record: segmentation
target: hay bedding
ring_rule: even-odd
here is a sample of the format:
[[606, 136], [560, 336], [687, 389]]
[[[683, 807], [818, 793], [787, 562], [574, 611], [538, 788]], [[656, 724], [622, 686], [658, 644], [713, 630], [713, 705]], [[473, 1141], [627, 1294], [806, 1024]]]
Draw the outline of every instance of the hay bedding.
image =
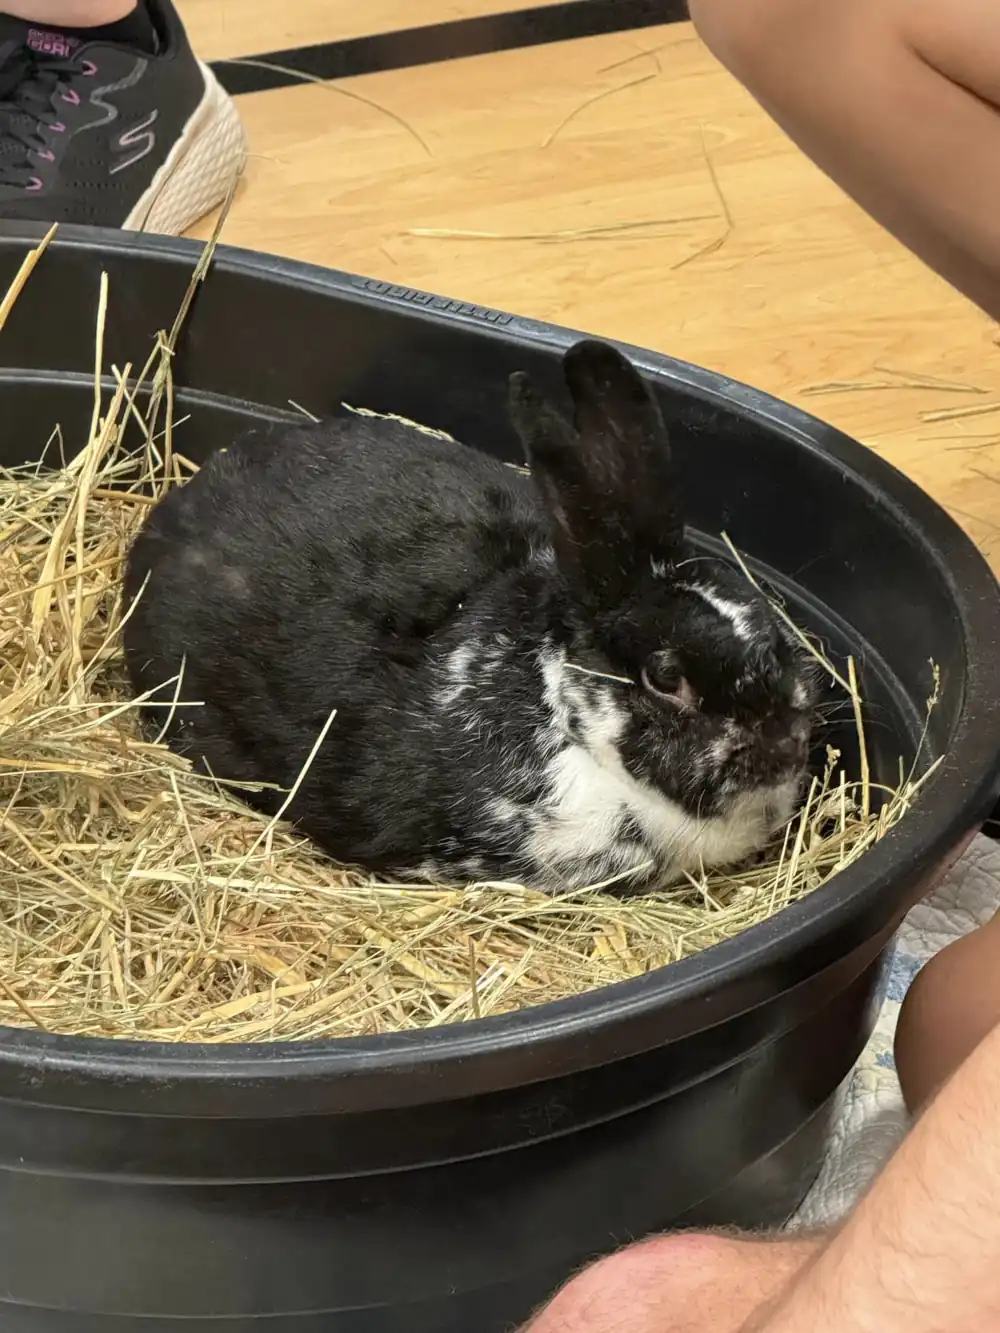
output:
[[[656, 894], [621, 900], [601, 887], [556, 899], [514, 885], [415, 888], [376, 883], [327, 861], [284, 824], [254, 815], [223, 787], [191, 772], [186, 763], [141, 733], [125, 679], [119, 644], [123, 555], [156, 496], [194, 470], [176, 449], [182, 430], [172, 419], [171, 350], [179, 322], [138, 374], [115, 370], [116, 393], [97, 393], [90, 439], [68, 466], [0, 472], [0, 1023], [68, 1034], [207, 1042], [301, 1040], [429, 1027], [536, 1005], [639, 975], [727, 939], [817, 888], [871, 845], [908, 810], [920, 783], [911, 776], [875, 801], [864, 764], [856, 782], [842, 772], [835, 752], [799, 814], [759, 865], [739, 873], [713, 873]], [[102, 282], [95, 368], [100, 371], [107, 286]], [[864, 753], [854, 669], [842, 684], [855, 709]], [[49, 443], [49, 460], [62, 444], [57, 433]], [[194, 278], [205, 276], [210, 249]]]

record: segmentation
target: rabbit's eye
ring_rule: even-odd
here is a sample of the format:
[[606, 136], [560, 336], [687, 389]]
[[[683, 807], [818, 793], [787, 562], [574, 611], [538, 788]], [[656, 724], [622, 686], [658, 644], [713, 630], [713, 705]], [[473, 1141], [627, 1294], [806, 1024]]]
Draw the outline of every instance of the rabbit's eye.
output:
[[686, 704], [691, 700], [692, 692], [685, 678], [678, 668], [669, 661], [662, 661], [652, 658], [643, 666], [641, 677], [643, 687], [654, 697], [675, 700]]

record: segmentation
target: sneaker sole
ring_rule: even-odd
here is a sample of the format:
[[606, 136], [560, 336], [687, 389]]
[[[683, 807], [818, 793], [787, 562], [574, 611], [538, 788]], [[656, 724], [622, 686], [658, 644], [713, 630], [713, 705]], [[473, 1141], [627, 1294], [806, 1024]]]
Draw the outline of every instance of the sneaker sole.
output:
[[205, 95], [147, 190], [122, 224], [123, 229], [174, 235], [182, 233], [224, 200], [245, 162], [248, 150], [244, 128], [232, 99], [226, 94], [210, 69], [199, 62], [206, 84]]

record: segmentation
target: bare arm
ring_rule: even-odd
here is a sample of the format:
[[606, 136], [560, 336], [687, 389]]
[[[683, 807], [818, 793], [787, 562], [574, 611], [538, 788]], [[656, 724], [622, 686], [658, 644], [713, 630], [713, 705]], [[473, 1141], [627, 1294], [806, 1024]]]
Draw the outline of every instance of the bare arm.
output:
[[848, 194], [935, 270], [996, 318], [1000, 318], [1000, 5], [994, 0], [690, 0], [692, 18], [706, 43], [798, 145]]
[[995, 1029], [943, 1088], [851, 1219], [791, 1286], [773, 1310], [750, 1319], [742, 1333], [998, 1333], [1000, 1329], [1000, 1029]]

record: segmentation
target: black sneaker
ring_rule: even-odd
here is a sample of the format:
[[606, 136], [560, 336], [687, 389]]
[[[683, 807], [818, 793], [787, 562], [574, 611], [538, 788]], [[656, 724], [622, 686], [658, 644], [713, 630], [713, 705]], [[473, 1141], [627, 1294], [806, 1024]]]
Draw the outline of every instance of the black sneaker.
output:
[[179, 234], [224, 199], [247, 154], [244, 133], [236, 108], [208, 68], [195, 58], [171, 0], [144, 0], [156, 35], [156, 54], [81, 33], [72, 36], [6, 16], [0, 17], [0, 217], [48, 222], [62, 222]]

